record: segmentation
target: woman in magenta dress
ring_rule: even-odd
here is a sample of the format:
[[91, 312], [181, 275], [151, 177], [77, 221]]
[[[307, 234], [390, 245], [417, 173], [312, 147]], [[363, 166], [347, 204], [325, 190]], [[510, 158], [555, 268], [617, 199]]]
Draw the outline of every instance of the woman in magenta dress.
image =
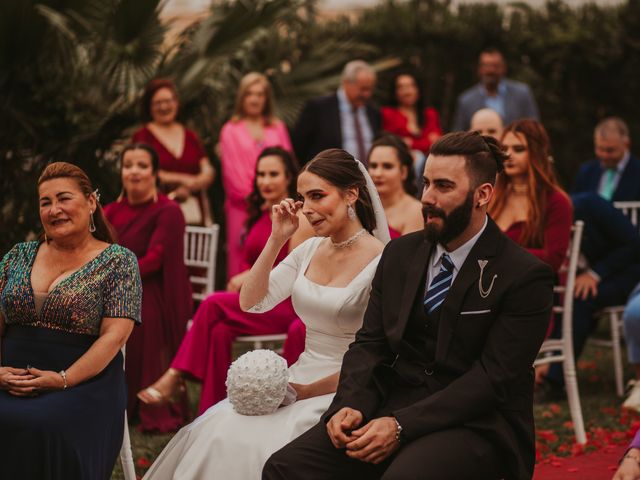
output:
[[146, 143], [156, 151], [159, 159], [159, 170], [158, 175], [162, 189], [169, 197], [179, 202], [189, 224], [211, 224], [211, 214], [206, 191], [214, 179], [214, 170], [197, 134], [177, 121], [179, 102], [175, 83], [166, 79], [157, 79], [151, 81], [147, 86], [142, 99], [142, 114], [145, 125], [133, 134], [132, 141]]
[[557, 182], [554, 171], [549, 138], [542, 124], [534, 120], [524, 119], [513, 122], [505, 128], [501, 141], [510, 155], [504, 164], [504, 170], [497, 178], [494, 196], [489, 208], [489, 214], [506, 235], [558, 271], [565, 258], [570, 239], [572, 223], [572, 207], [570, 199]]
[[178, 204], [157, 192], [158, 160], [154, 150], [146, 144], [132, 144], [125, 147], [121, 156], [121, 175], [123, 187], [122, 199], [106, 206], [105, 212], [108, 219], [117, 231], [119, 244], [134, 252], [138, 260], [143, 290], [142, 312], [143, 324], [130, 335], [126, 353], [126, 376], [128, 388], [128, 406], [129, 418], [139, 417], [141, 431], [169, 432], [177, 430], [187, 419], [187, 396], [183, 394], [179, 403], [158, 407], [150, 407], [137, 401], [136, 392], [162, 374], [168, 367], [179, 346], [186, 329], [186, 324], [192, 313], [191, 291], [187, 271], [183, 261], [183, 240], [185, 228], [184, 219]]
[[391, 83], [391, 91], [389, 101], [389, 105], [381, 109], [383, 130], [398, 136], [402, 138], [411, 150], [418, 150], [427, 156], [431, 146], [442, 134], [438, 112], [434, 108], [425, 106], [421, 85], [415, 74], [405, 71], [396, 75]]
[[268, 79], [260, 73], [252, 72], [242, 78], [237, 92], [234, 116], [222, 127], [219, 142], [222, 170], [222, 181], [226, 196], [224, 208], [226, 223], [227, 269], [228, 279], [242, 271], [243, 252], [242, 243], [242, 232], [247, 219], [247, 205], [246, 200], [252, 188], [256, 161], [261, 151], [266, 147], [279, 146], [292, 153], [291, 142], [285, 125], [275, 117], [275, 105]]
[[[297, 317], [289, 300], [285, 300], [269, 312], [261, 314], [243, 313], [239, 305], [239, 290], [250, 267], [258, 257], [271, 233], [271, 206], [295, 194], [297, 168], [289, 152], [277, 147], [264, 149], [257, 162], [253, 193], [249, 196], [248, 221], [248, 233], [244, 241], [244, 271], [230, 279], [227, 291], [215, 292], [202, 302], [193, 318], [193, 322], [168, 370], [151, 386], [139, 392], [138, 396], [143, 402], [155, 405], [162, 405], [172, 401], [183, 388], [185, 377], [194, 378], [202, 383], [199, 413], [226, 397], [226, 376], [231, 360], [232, 341], [239, 335], [256, 335], [285, 333]], [[312, 234], [312, 229], [307, 223], [301, 220], [305, 227], [284, 246], [278, 256], [277, 263], [285, 258], [292, 249]], [[288, 343], [285, 356], [289, 363], [293, 363], [304, 348], [304, 342], [300, 345]]]

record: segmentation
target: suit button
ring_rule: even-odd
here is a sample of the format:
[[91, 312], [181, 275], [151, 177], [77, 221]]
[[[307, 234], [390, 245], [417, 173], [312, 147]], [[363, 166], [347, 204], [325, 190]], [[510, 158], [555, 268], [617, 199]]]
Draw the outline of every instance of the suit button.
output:
[[433, 375], [434, 371], [433, 369], [425, 369], [424, 371], [427, 376], [429, 376]]

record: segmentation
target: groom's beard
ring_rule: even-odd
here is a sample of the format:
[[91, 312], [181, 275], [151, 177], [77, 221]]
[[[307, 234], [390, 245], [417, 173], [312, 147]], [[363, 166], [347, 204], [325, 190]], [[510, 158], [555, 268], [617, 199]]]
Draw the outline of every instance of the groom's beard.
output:
[[[463, 203], [456, 207], [448, 215], [443, 210], [436, 207], [423, 207], [422, 212], [425, 221], [424, 234], [427, 240], [432, 243], [439, 243], [444, 246], [463, 233], [470, 223], [473, 207], [473, 191], [470, 191]], [[432, 224], [426, 224], [427, 217], [440, 217], [442, 220], [442, 227]]]

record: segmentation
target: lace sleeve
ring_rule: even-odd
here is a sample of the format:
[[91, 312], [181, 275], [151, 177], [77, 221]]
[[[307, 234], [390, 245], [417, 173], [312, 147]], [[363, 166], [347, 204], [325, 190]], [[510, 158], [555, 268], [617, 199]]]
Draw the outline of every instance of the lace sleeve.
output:
[[270, 272], [268, 290], [266, 296], [248, 310], [251, 313], [262, 313], [271, 309], [291, 295], [296, 278], [302, 265], [308, 263], [304, 261], [315, 249], [316, 244], [323, 239], [316, 237], [307, 240], [294, 249], [290, 254]]

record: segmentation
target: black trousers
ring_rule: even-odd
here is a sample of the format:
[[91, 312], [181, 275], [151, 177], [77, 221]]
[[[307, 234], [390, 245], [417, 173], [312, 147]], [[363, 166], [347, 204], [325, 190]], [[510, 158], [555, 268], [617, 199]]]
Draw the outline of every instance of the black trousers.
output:
[[312, 480], [335, 480], [372, 479], [395, 480], [405, 479], [454, 480], [497, 480], [503, 477], [499, 453], [491, 443], [470, 429], [464, 428], [454, 428], [432, 433], [403, 445], [394, 455], [379, 465], [374, 465], [350, 458], [341, 450], [336, 449], [329, 440], [325, 423], [321, 422], [272, 455], [265, 465], [261, 477], [266, 480], [293, 480], [297, 479]]

